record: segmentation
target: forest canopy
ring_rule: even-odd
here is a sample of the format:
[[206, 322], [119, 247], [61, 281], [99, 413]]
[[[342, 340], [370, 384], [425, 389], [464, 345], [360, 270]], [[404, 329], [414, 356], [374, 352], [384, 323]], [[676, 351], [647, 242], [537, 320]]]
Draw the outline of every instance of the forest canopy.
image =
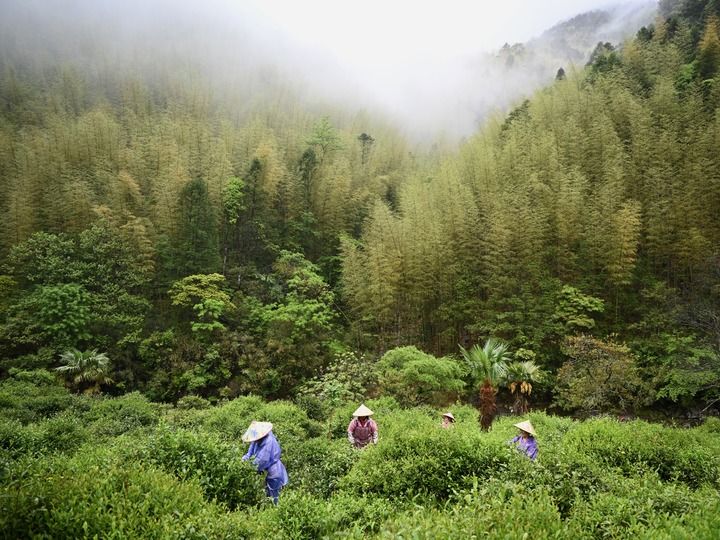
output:
[[[381, 373], [377, 359], [394, 348], [412, 346], [440, 361], [491, 337], [505, 341], [516, 360], [532, 361], [550, 373], [545, 400], [551, 399], [555, 375], [567, 374], [577, 358], [568, 352], [573, 339], [596, 345], [591, 355], [620, 347], [638, 379], [636, 404], [711, 406], [720, 393], [720, 253], [720, 114], [720, 12], [715, 1], [661, 1], [658, 19], [624, 44], [599, 43], [584, 70], [571, 71], [493, 121], [454, 151], [441, 146], [421, 151], [380, 116], [309, 104], [298, 91], [270, 78], [265, 94], [250, 100], [249, 86], [218, 93], [194, 65], [175, 72], [147, 59], [135, 69], [125, 61], [110, 67], [80, 43], [51, 57], [40, 53], [41, 42], [26, 50], [8, 45], [0, 61], [0, 274], [0, 371], [60, 367], [63, 353], [96, 351], [109, 357], [106, 392], [141, 391], [156, 400], [175, 401], [190, 394], [218, 400], [253, 392], [272, 398], [298, 395], [304, 384], [323, 380], [348, 358], [365, 358], [367, 371]], [[469, 381], [450, 366], [451, 380]], [[79, 49], [87, 56], [82, 64], [71, 59]], [[583, 402], [564, 396], [557, 404]]]

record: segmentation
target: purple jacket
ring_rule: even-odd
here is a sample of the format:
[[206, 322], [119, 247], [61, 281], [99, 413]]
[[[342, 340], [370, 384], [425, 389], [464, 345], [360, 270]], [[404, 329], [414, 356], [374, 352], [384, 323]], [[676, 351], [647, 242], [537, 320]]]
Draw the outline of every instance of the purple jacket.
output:
[[515, 444], [516, 448], [520, 451], [525, 453], [531, 460], [535, 460], [537, 456], [538, 450], [536, 441], [534, 437], [523, 438], [520, 434], [510, 441], [512, 445]]

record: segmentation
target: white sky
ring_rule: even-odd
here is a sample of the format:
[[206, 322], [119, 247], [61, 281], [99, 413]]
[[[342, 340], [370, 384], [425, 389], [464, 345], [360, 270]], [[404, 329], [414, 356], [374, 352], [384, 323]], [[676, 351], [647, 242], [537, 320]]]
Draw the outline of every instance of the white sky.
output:
[[241, 15], [266, 34], [268, 41], [287, 41], [289, 45], [308, 53], [299, 57], [327, 59], [311, 66], [319, 80], [343, 78], [359, 92], [374, 100], [405, 123], [411, 118], [436, 126], [436, 118], [418, 118], [418, 112], [434, 109], [430, 114], [442, 115], [446, 112], [437, 104], [438, 100], [454, 101], [468, 84], [461, 73], [461, 64], [481, 53], [499, 49], [505, 43], [526, 42], [558, 23], [584, 12], [614, 4], [645, 3], [649, 0], [443, 0], [220, 0], [227, 3], [231, 10], [239, 9]]
[[505, 42], [524, 42], [561, 21], [583, 12], [610, 4], [639, 2], [647, 4], [647, 0], [508, 0], [495, 1], [471, 0], [354, 0], [226, 0], [231, 6], [237, 6], [268, 24], [270, 28], [305, 45], [332, 52], [340, 60], [354, 66], [392, 66], [400, 62], [416, 62], [423, 59], [441, 60], [499, 48]]

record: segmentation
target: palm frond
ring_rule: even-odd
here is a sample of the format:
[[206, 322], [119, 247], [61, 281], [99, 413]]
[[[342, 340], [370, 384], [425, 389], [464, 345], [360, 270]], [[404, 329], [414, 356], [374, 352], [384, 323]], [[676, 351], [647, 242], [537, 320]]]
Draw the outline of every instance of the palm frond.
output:
[[490, 338], [482, 348], [476, 343], [469, 351], [459, 346], [462, 354], [468, 366], [470, 375], [474, 382], [477, 384], [488, 382], [493, 386], [495, 386], [504, 380], [507, 369], [506, 363], [509, 358], [507, 351], [507, 344], [498, 340]]

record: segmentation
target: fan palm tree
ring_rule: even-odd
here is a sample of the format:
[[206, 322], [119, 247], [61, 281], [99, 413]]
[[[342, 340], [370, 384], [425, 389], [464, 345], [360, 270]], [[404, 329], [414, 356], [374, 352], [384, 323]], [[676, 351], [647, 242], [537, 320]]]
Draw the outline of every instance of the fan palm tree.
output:
[[513, 410], [515, 414], [522, 415], [528, 412], [528, 399], [532, 391], [532, 385], [542, 380], [544, 373], [532, 360], [520, 362], [512, 362], [507, 366], [506, 383], [509, 390], [514, 398]]
[[480, 423], [483, 430], [488, 432], [497, 412], [496, 399], [497, 387], [504, 381], [507, 369], [506, 363], [509, 359], [508, 344], [490, 337], [482, 348], [476, 344], [468, 351], [460, 346], [462, 354], [469, 368], [470, 375], [475, 385], [479, 387], [480, 401]]
[[95, 350], [82, 352], [76, 349], [71, 349], [61, 354], [61, 361], [63, 364], [55, 370], [67, 376], [72, 377], [72, 384], [79, 390], [84, 387], [84, 392], [91, 394], [99, 392], [101, 384], [110, 384], [114, 382], [108, 375], [111, 369], [110, 361], [105, 353], [99, 353]]

